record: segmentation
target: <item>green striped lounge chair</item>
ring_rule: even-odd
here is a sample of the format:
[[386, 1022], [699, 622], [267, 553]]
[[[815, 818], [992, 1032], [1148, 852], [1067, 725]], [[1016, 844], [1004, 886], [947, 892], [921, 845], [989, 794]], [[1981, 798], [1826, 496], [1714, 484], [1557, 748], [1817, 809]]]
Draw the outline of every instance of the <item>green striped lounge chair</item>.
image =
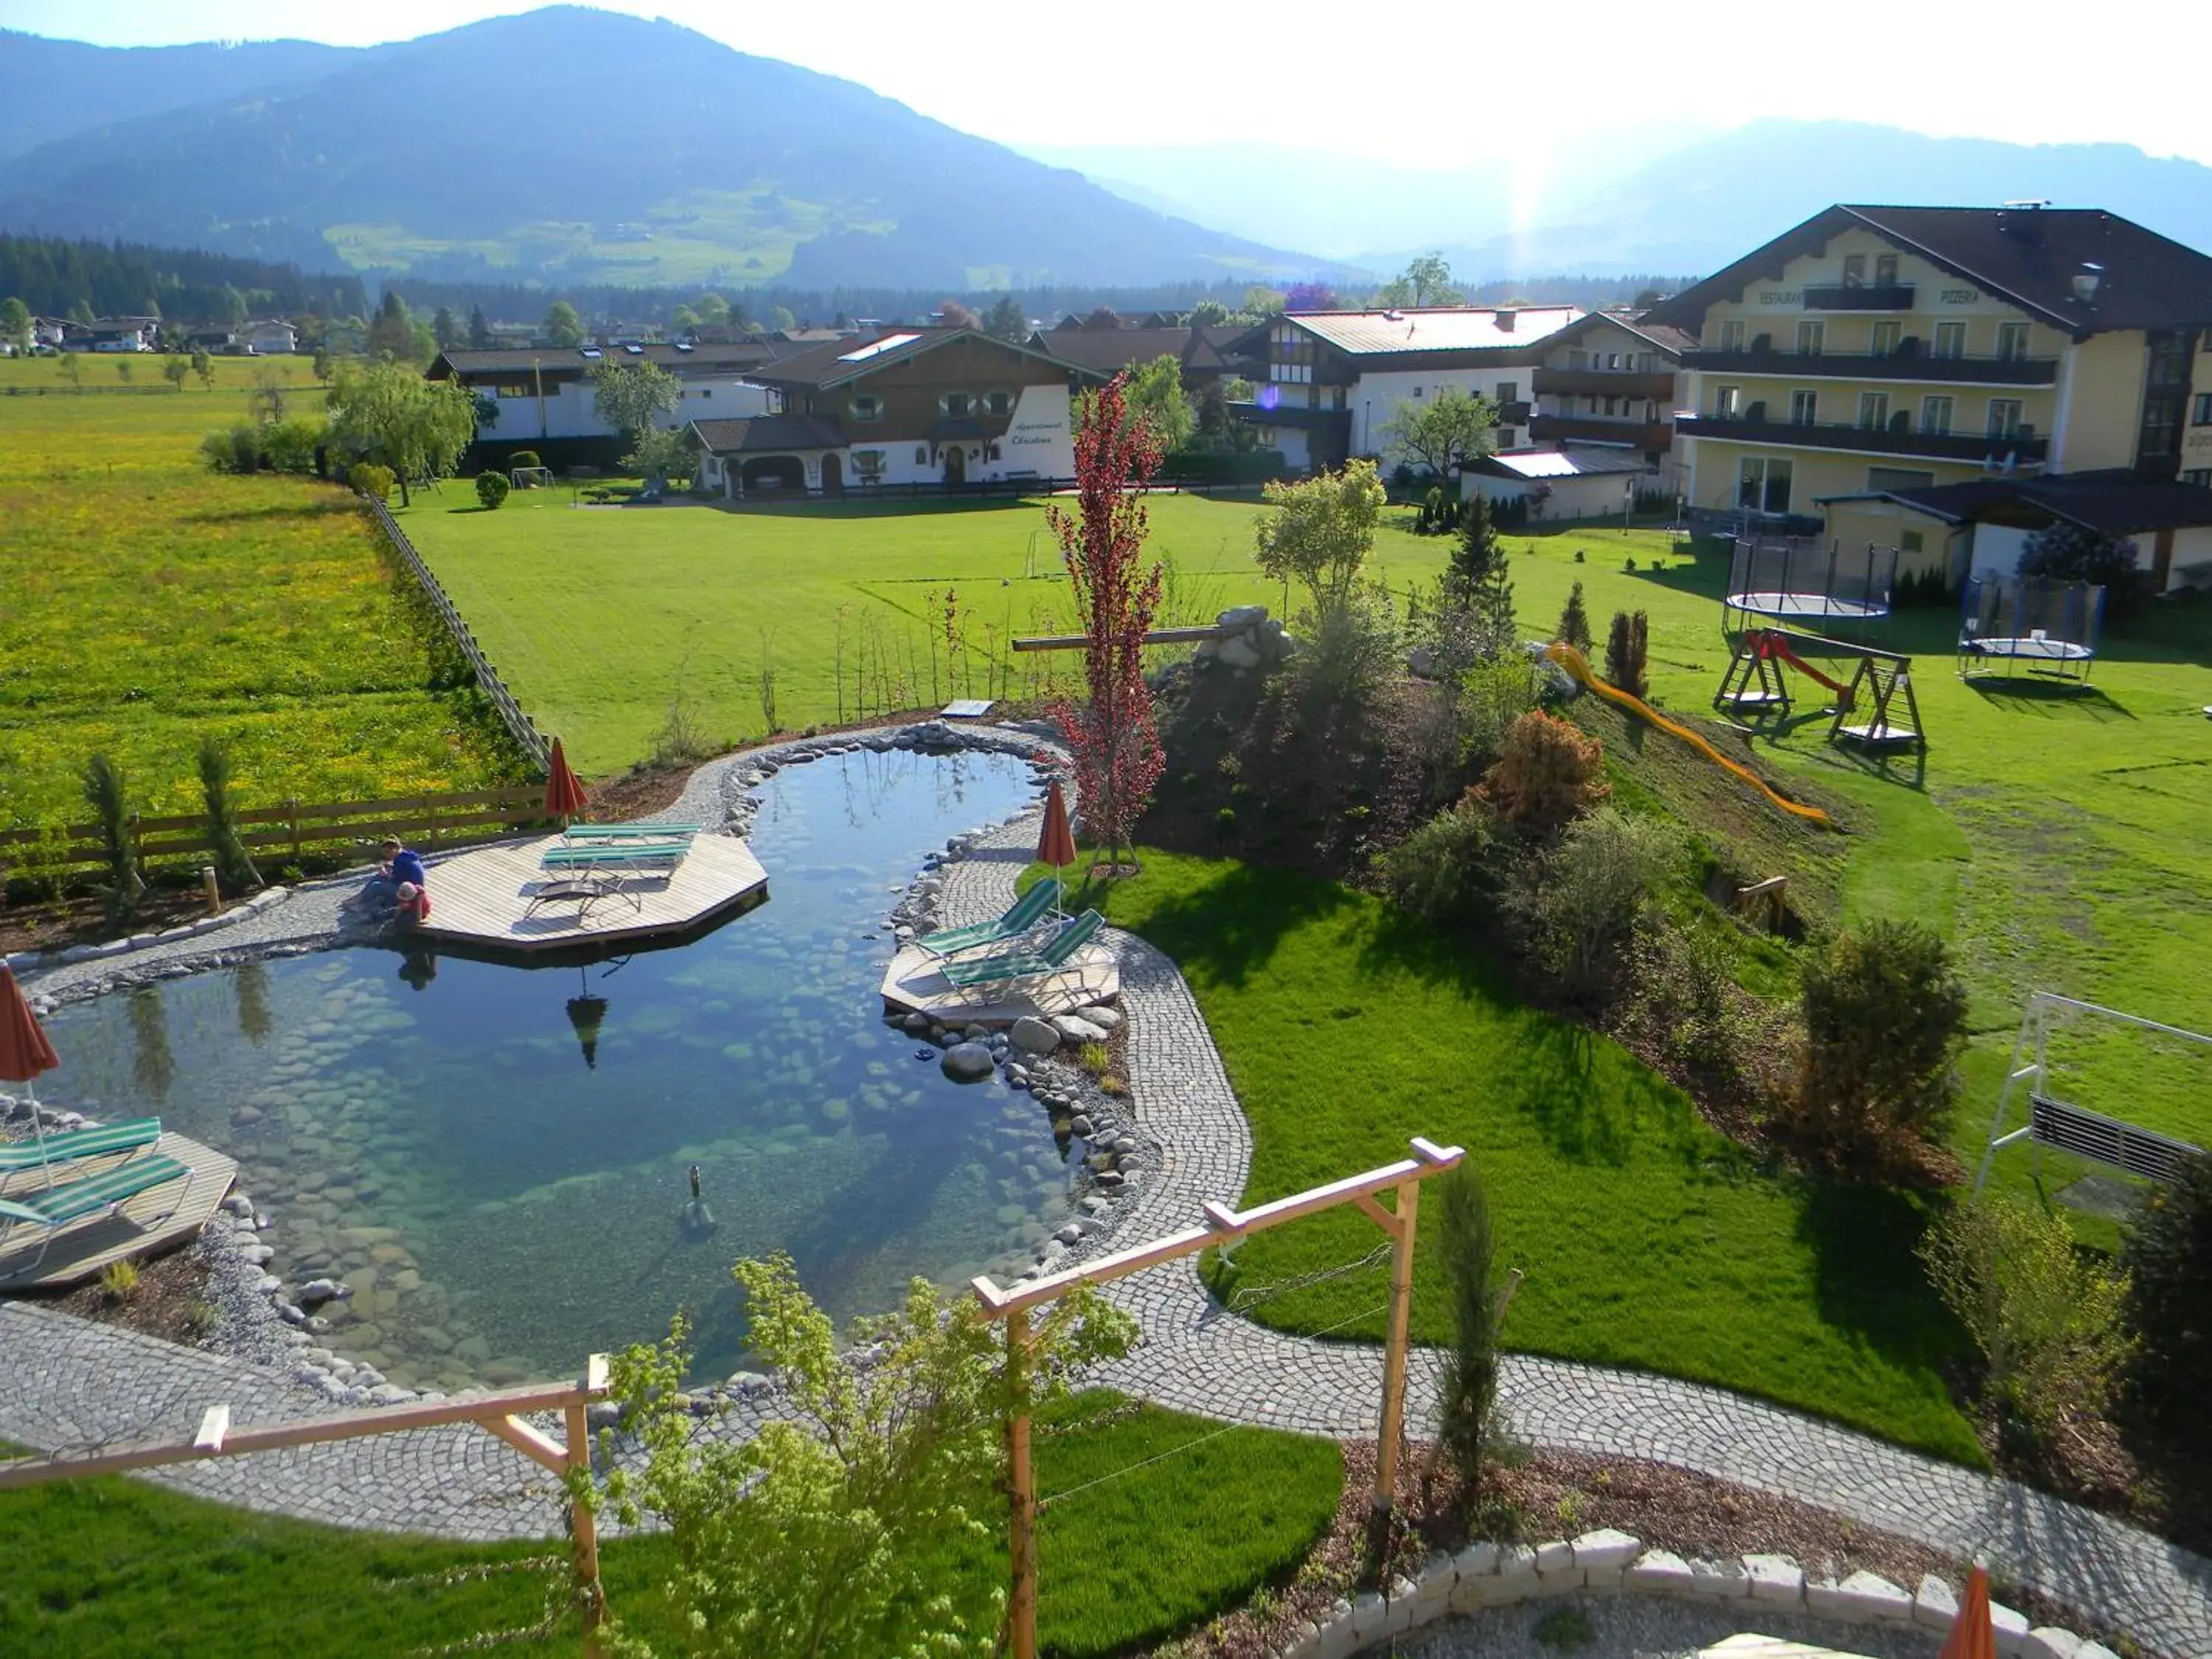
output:
[[936, 933], [914, 941], [921, 949], [934, 956], [943, 957], [1026, 936], [1038, 925], [1059, 898], [1058, 883], [1048, 877], [1030, 888], [1001, 915], [990, 921]]
[[1096, 910], [1088, 910], [1066, 922], [1048, 940], [1035, 950], [1020, 950], [979, 957], [945, 960], [939, 970], [949, 983], [962, 989], [1001, 985], [1048, 975], [1058, 972], [1104, 927], [1103, 919]]
[[55, 1168], [116, 1153], [137, 1153], [154, 1146], [162, 1133], [159, 1117], [148, 1117], [49, 1134], [40, 1139], [0, 1144], [0, 1193], [4, 1193], [10, 1177], [24, 1172], [44, 1172], [48, 1188], [52, 1186]]
[[689, 839], [617, 844], [560, 844], [547, 848], [541, 860], [543, 867], [550, 871], [605, 871], [616, 872], [664, 867], [672, 869], [682, 861], [689, 848]]
[[149, 1224], [157, 1225], [173, 1217], [190, 1191], [192, 1168], [165, 1154], [156, 1153], [134, 1159], [102, 1172], [12, 1199], [0, 1198], [0, 1250], [5, 1249], [19, 1227], [40, 1228], [46, 1235], [33, 1260], [0, 1278], [11, 1278], [37, 1271], [56, 1237], [70, 1224], [89, 1218], [112, 1213], [131, 1199], [173, 1182], [181, 1182], [171, 1208]]
[[632, 823], [603, 824], [579, 823], [564, 830], [562, 838], [564, 845], [614, 844], [647, 841], [686, 842], [705, 831], [706, 826], [694, 823]]

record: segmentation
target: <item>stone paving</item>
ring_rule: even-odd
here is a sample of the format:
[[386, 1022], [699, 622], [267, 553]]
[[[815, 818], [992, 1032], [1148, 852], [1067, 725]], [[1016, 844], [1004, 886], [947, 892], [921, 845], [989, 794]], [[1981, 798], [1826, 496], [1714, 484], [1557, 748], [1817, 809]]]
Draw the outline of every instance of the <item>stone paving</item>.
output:
[[[2007, 1481], [1925, 1458], [1850, 1431], [1726, 1391], [1658, 1376], [1514, 1355], [1505, 1364], [1502, 1395], [1516, 1433], [1535, 1445], [1660, 1461], [1780, 1494], [2002, 1569], [2018, 1581], [2170, 1656], [2212, 1656], [2212, 1563], [2134, 1527]], [[477, 1429], [455, 1427], [161, 1470], [152, 1477], [206, 1497], [345, 1525], [399, 1528], [465, 1538], [545, 1535], [561, 1528], [557, 1494], [538, 1468]], [[313, 1410], [315, 1397], [258, 1368], [20, 1303], [0, 1304], [0, 1436], [33, 1445], [74, 1447], [191, 1430], [206, 1404], [228, 1399], [241, 1424]], [[1141, 1346], [1100, 1380], [1165, 1406], [1216, 1418], [1344, 1437], [1375, 1433], [1382, 1372], [1379, 1347], [1277, 1334], [1225, 1311], [1210, 1298], [1189, 1260], [1117, 1283], [1109, 1292], [1140, 1318]], [[1238, 1201], [1249, 1169], [1250, 1134], [1191, 994], [1171, 962], [1139, 939], [1118, 933], [1131, 1034], [1130, 1077], [1143, 1135], [1158, 1146], [1164, 1165], [1138, 1186], [1109, 1234], [1115, 1245], [1190, 1224], [1204, 1199]], [[1003, 910], [1036, 834], [1033, 815], [1004, 827], [944, 871], [938, 924], [955, 927]], [[304, 892], [237, 926], [241, 945], [307, 938], [343, 890]], [[1416, 1352], [1407, 1412], [1415, 1433], [1434, 1421], [1437, 1355]], [[724, 802], [730, 769], [751, 757], [703, 768], [671, 816]], [[207, 952], [206, 943], [179, 941], [175, 953]]]

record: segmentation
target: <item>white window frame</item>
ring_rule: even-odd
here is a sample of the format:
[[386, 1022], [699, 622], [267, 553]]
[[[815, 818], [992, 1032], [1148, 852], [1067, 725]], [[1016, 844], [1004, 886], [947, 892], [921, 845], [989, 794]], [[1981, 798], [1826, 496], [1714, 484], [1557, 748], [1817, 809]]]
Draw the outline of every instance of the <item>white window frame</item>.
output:
[[1818, 423], [1818, 391], [1812, 388], [1797, 388], [1791, 392], [1790, 421], [1793, 425], [1812, 426]]
[[[1930, 356], [1943, 362], [1965, 358], [1968, 325], [1965, 319], [1938, 320], [1934, 325]], [[1954, 343], [1952, 349], [1945, 349], [1947, 331]]]
[[[1936, 435], [1948, 434], [1952, 430], [1955, 410], [1955, 400], [1950, 394], [1930, 394], [1923, 395], [1921, 401], [1920, 427], [1923, 433]], [[1936, 411], [1940, 405], [1940, 421]]]
[[1723, 353], [1741, 353], [1746, 349], [1746, 320], [1741, 319], [1728, 319], [1721, 322], [1717, 349]]
[[[2015, 398], [1991, 398], [1988, 402], [1985, 417], [1985, 435], [1993, 438], [2007, 438], [2016, 436], [2024, 414], [2024, 400]], [[2000, 421], [2001, 410], [2010, 410], [2009, 420]]]
[[1996, 332], [1996, 360], [2002, 362], [2027, 361], [2032, 342], [2032, 325], [2023, 321], [2013, 320], [1999, 322]]
[[1806, 319], [1799, 321], [1796, 326], [1796, 351], [1802, 356], [1820, 356], [1825, 349], [1825, 319]]
[[1857, 402], [1857, 425], [1861, 430], [1880, 431], [1887, 429], [1890, 415], [1890, 397], [1886, 391], [1861, 391]]
[[1717, 419], [1741, 419], [1742, 402], [1742, 387], [1734, 385], [1724, 385], [1716, 386], [1714, 416]]

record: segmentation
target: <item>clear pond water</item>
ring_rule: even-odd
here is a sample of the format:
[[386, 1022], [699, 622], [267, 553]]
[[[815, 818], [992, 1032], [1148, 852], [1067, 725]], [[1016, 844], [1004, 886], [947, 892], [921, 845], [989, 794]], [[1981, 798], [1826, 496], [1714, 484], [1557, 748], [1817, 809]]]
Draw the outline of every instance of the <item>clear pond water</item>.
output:
[[[406, 1385], [437, 1388], [573, 1373], [586, 1353], [660, 1335], [679, 1304], [692, 1311], [700, 1374], [713, 1376], [744, 1364], [742, 1317], [727, 1267], [738, 1256], [787, 1250], [814, 1294], [840, 1316], [890, 1309], [916, 1273], [946, 1284], [1021, 1261], [1069, 1216], [1079, 1145], [1057, 1146], [1046, 1115], [1000, 1081], [957, 1085], [882, 1017], [878, 982], [893, 946], [882, 918], [927, 854], [952, 835], [1011, 815], [1037, 793], [1027, 763], [1008, 756], [860, 752], [783, 769], [766, 783], [751, 843], [769, 872], [769, 900], [696, 943], [586, 969], [532, 969], [355, 948], [214, 971], [61, 1010], [49, 1024], [63, 1064], [41, 1094], [111, 1117], [145, 1111], [240, 1158], [242, 1184], [274, 1217], [272, 1269], [290, 1283], [327, 1273], [353, 1286], [352, 1298], [329, 1305], [332, 1345]], [[702, 1238], [683, 1224], [693, 1163], [716, 1228]]]

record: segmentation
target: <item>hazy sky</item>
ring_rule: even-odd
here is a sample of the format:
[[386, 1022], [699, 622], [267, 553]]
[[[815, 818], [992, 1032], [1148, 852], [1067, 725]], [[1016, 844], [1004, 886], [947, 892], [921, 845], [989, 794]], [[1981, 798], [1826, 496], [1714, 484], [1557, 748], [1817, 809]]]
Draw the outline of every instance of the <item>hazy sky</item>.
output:
[[[2212, 46], [2203, 0], [2104, 0], [2094, 7], [2032, 0], [2006, 7], [1878, 3], [1861, 9], [1592, 0], [1579, 5], [1392, 9], [1378, 15], [1340, 5], [1211, 9], [1171, 0], [967, 9], [854, 0], [830, 8], [785, 5], [741, 9], [711, 0], [611, 1], [606, 8], [670, 18], [741, 49], [853, 79], [961, 129], [1010, 143], [1185, 143], [1245, 137], [1328, 146], [1415, 165], [1444, 166], [1521, 149], [1551, 130], [1656, 134], [1686, 125], [1710, 131], [1761, 115], [1861, 118], [1942, 136], [1974, 135], [2022, 142], [2113, 140], [2212, 163], [2212, 132], [2197, 94]], [[531, 7], [491, 0], [390, 0], [335, 10], [277, 0], [0, 0], [0, 27], [118, 46], [292, 36], [353, 46], [409, 37]]]

